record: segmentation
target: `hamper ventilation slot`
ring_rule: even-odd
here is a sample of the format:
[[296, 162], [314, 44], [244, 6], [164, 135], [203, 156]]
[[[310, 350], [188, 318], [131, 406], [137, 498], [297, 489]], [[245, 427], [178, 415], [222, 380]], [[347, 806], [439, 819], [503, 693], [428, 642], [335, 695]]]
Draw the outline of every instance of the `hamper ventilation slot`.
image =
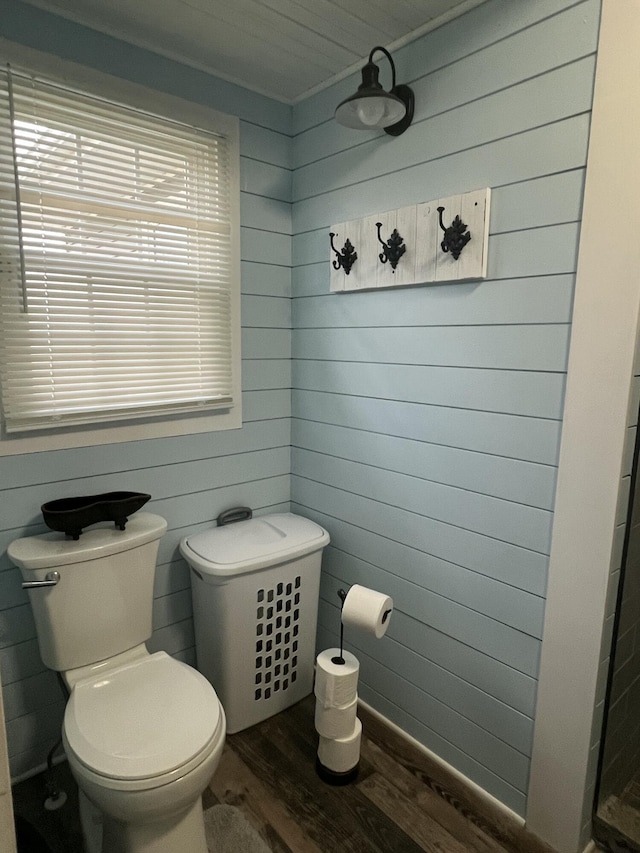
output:
[[[256, 702], [269, 699], [273, 692], [285, 691], [296, 682], [297, 674], [297, 662], [298, 640], [294, 639], [299, 633], [301, 576], [297, 576], [293, 583], [279, 583], [270, 589], [260, 588], [256, 594], [256, 647], [255, 668], [256, 672], [254, 698]], [[256, 685], [272, 685], [265, 688]], [[264, 643], [263, 637], [271, 638]]]

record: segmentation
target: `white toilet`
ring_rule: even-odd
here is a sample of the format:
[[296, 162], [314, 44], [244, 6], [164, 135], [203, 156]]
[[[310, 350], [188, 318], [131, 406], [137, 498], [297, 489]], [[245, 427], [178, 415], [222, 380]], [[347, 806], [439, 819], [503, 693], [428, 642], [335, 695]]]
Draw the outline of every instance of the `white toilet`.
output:
[[7, 550], [10, 558], [21, 570], [29, 589], [42, 660], [48, 667], [61, 672], [70, 692], [63, 723], [63, 741], [69, 764], [80, 788], [81, 816], [88, 853], [207, 853], [202, 810], [201, 795], [217, 768], [224, 744], [226, 729], [225, 714], [212, 686], [198, 671], [160, 651], [150, 655], [144, 643], [152, 634], [153, 585], [158, 544], [167, 527], [164, 518], [141, 511], [130, 518], [124, 531], [102, 525], [85, 531], [77, 542], [55, 532], [13, 541]]

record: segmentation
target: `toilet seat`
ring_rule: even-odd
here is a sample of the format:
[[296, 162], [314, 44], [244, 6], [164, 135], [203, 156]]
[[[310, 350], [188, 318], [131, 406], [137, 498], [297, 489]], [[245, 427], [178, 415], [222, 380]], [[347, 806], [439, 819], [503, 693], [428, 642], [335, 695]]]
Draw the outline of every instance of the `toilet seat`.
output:
[[91, 776], [106, 787], [134, 790], [157, 787], [183, 775], [206, 759], [224, 730], [224, 714], [211, 684], [196, 670], [161, 651], [122, 666], [78, 681], [73, 689], [65, 711], [63, 734], [66, 748]]

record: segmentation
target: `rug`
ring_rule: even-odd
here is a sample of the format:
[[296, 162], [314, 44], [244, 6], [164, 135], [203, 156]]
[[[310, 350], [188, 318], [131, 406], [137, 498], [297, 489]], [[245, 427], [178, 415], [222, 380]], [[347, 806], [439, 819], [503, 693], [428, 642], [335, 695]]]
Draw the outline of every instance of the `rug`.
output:
[[204, 813], [205, 830], [208, 848], [211, 853], [271, 853], [270, 849], [257, 832], [246, 819], [237, 807], [221, 804], [207, 809]]

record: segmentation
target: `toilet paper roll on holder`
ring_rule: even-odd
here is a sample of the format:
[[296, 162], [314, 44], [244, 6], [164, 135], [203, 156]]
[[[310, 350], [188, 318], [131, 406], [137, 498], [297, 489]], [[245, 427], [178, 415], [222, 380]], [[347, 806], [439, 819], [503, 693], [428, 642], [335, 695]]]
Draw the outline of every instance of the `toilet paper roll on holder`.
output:
[[[341, 617], [340, 624], [340, 651], [339, 655], [332, 658], [332, 663], [339, 665], [344, 665], [345, 661], [343, 654], [344, 625]], [[336, 592], [341, 601], [341, 615], [348, 592], [342, 588], [341, 588]], [[387, 621], [392, 611], [390, 608], [383, 613], [382, 620], [383, 624]]]

